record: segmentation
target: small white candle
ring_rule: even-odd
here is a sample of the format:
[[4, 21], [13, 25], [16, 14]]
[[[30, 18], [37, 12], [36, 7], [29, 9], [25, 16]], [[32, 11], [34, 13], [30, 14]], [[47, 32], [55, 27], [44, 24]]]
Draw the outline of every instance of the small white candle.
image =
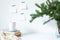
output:
[[15, 31], [16, 29], [15, 30], [16, 24], [16, 22], [13, 22], [9, 23], [9, 31]]

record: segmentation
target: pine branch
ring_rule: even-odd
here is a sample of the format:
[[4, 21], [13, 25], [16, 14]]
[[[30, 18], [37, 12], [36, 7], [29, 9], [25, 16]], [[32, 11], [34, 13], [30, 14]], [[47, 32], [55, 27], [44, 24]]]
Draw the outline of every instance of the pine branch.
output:
[[[39, 8], [40, 10], [35, 10], [36, 11], [36, 14], [31, 14], [32, 19], [29, 21], [32, 22], [34, 19], [36, 19], [37, 17], [43, 17], [44, 15], [48, 15], [50, 19], [48, 21], [44, 22], [44, 24], [48, 23], [51, 20], [55, 19], [57, 21], [60, 20], [60, 1], [59, 0], [52, 0], [50, 1], [50, 0], [47, 0], [45, 5], [45, 3], [42, 3], [41, 5], [38, 4], [36, 3], [35, 5]], [[46, 4], [48, 4], [46, 5]], [[41, 11], [40, 10], [41, 10]]]
[[37, 2], [35, 5], [39, 8], [41, 8], [39, 4], [38, 6]]
[[45, 24], [54, 19], [55, 18], [52, 18], [48, 20], [43, 23], [44, 24]]

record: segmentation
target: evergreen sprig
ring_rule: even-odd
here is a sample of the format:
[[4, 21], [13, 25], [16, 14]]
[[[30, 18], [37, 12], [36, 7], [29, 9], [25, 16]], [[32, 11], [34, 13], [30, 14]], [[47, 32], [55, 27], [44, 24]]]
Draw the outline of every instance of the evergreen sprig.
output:
[[[45, 3], [43, 3], [40, 5], [36, 3], [35, 5], [40, 9], [40, 10], [35, 10], [36, 12], [35, 14], [31, 14], [32, 19], [29, 21], [32, 22], [33, 20], [38, 17], [43, 17], [44, 15], [48, 15], [50, 19], [47, 21], [44, 22], [45, 25], [48, 22], [51, 20], [55, 19], [56, 21], [59, 21], [60, 20], [60, 1], [59, 0], [51, 0], [52, 1], [48, 0], [46, 1], [46, 4]], [[41, 10], [41, 11], [40, 11]]]

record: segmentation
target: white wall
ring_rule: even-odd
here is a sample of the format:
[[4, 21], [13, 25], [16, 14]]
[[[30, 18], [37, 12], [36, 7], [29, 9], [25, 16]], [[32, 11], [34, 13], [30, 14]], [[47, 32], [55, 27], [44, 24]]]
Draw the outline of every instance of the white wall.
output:
[[8, 22], [9, 18], [8, 15], [9, 17], [9, 7], [8, 0], [0, 0], [0, 29], [4, 29], [7, 28], [8, 30], [8, 26], [9, 20]]
[[[56, 27], [57, 25], [56, 26], [56, 21], [52, 20], [54, 21], [51, 21], [45, 25], [43, 25], [43, 22], [49, 19], [48, 18], [48, 17], [45, 16], [44, 18], [39, 18], [35, 19], [32, 23], [29, 23], [30, 18], [31, 19], [30, 15], [31, 13], [35, 13], [35, 9], [39, 9], [33, 4], [36, 3], [41, 3], [46, 1], [47, 0], [41, 1], [43, 0], [8, 0], [10, 1], [6, 0], [1, 0], [0, 3], [1, 7], [0, 5], [0, 25], [1, 23], [0, 27], [7, 28], [12, 26], [12, 22], [16, 22], [16, 29], [18, 29], [22, 31], [23, 33], [29, 31], [34, 30], [32, 31], [40, 32], [44, 31], [42, 32], [49, 32], [47, 33], [51, 32], [55, 33], [57, 29]], [[28, 10], [21, 10], [21, 9], [26, 7], [26, 3], [28, 7]], [[16, 6], [14, 7], [11, 6], [13, 5], [17, 5], [18, 14], [17, 12], [16, 14]], [[25, 1], [25, 4], [20, 3], [23, 1]], [[24, 15], [21, 15], [21, 13], [24, 13]]]

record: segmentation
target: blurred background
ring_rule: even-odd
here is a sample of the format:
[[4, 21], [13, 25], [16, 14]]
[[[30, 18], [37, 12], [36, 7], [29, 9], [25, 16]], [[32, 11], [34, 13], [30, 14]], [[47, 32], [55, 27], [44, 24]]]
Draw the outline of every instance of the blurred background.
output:
[[[47, 1], [45, 0], [0, 0], [0, 30], [6, 30], [11, 31], [17, 29], [15, 30], [19, 30], [23, 33], [21, 34], [26, 34], [32, 32], [37, 32], [42, 34], [43, 33], [44, 34], [45, 33], [53, 35], [52, 34], [54, 35], [57, 34], [57, 27], [56, 22], [57, 21], [53, 20], [44, 25], [43, 26], [43, 22], [49, 19], [48, 16], [45, 16], [42, 18], [43, 17], [35, 19], [32, 23], [29, 22], [31, 18], [30, 14], [35, 13], [35, 9], [41, 10], [39, 9], [35, 6], [35, 3], [42, 4], [40, 3]], [[46, 35], [45, 34], [45, 36], [46, 36]]]

